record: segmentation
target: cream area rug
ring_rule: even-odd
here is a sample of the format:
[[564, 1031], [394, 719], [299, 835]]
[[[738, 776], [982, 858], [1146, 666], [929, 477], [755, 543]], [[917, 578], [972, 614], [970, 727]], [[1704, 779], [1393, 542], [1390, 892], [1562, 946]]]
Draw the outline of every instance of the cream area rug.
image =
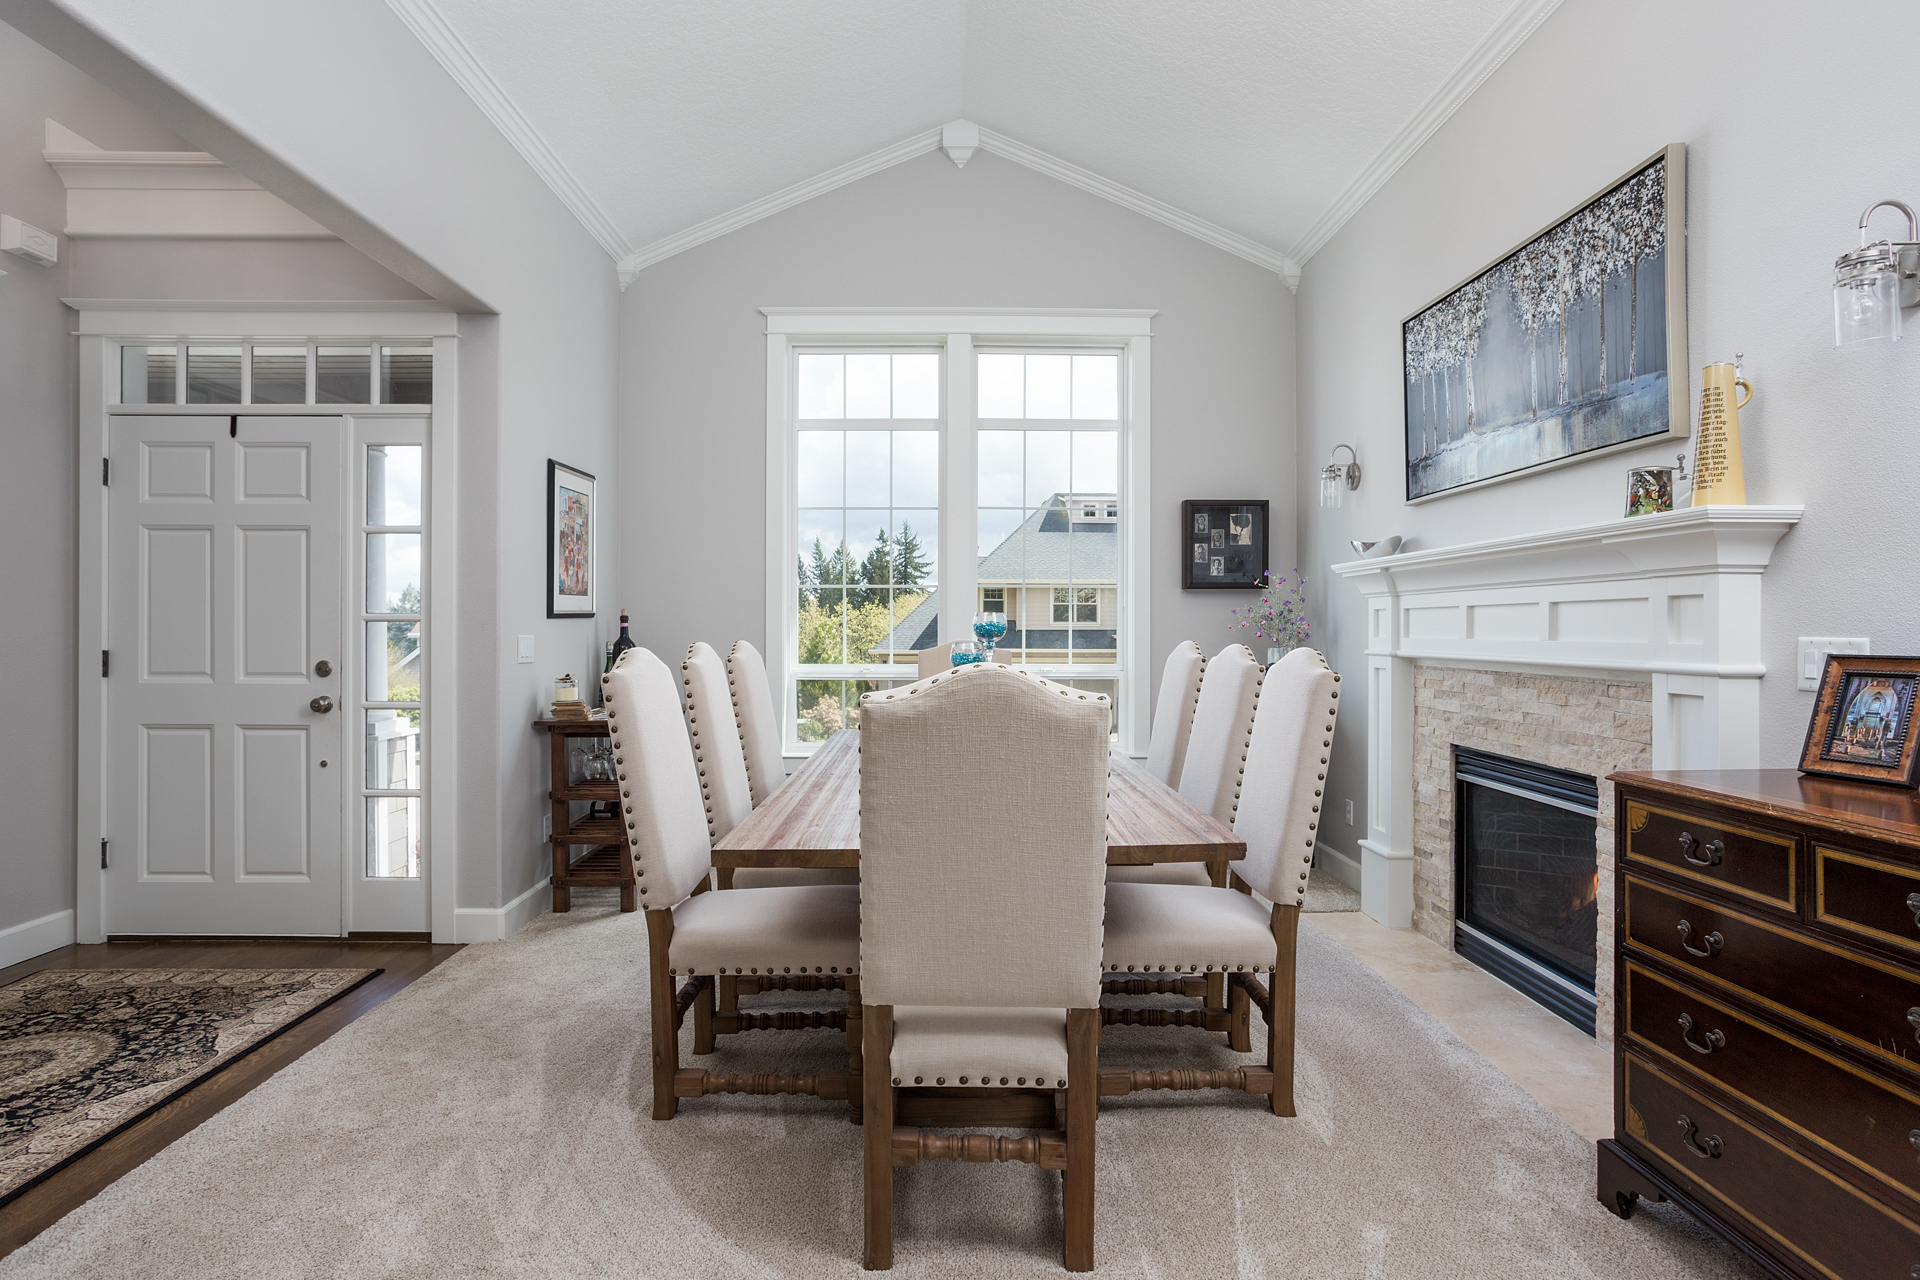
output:
[[[574, 912], [544, 916], [507, 942], [469, 947], [262, 1084], [3, 1261], [0, 1277], [95, 1277], [859, 1277], [861, 1145], [841, 1106], [807, 1098], [727, 1096], [684, 1102], [675, 1121], [650, 1120], [645, 921], [616, 912], [612, 895], [577, 892]], [[1098, 1126], [1097, 1274], [1112, 1277], [1625, 1277], [1640, 1280], [1749, 1277], [1735, 1255], [1663, 1205], [1620, 1222], [1594, 1200], [1594, 1147], [1308, 922], [1302, 927], [1298, 1118], [1278, 1120], [1249, 1095], [1148, 1093], [1104, 1102]], [[938, 1164], [898, 1171], [896, 1276], [1042, 1277], [1059, 1275], [1059, 1176], [1022, 1165]], [[735, 1035], [701, 1063], [730, 1071], [832, 1068], [844, 1037], [823, 1031]], [[1102, 1060], [1128, 1066], [1227, 1066], [1239, 1061], [1218, 1036], [1182, 1029], [1109, 1028]]]
[[1356, 911], [1360, 909], [1361, 901], [1360, 893], [1337, 878], [1329, 869], [1317, 865], [1311, 868], [1302, 908], [1305, 913]]

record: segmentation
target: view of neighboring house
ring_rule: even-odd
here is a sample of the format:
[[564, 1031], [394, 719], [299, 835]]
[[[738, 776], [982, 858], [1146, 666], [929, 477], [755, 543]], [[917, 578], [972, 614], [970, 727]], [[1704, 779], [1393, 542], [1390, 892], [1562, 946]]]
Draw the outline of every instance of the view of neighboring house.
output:
[[[996, 647], [1009, 652], [1014, 661], [1033, 664], [1108, 663], [1115, 661], [1119, 578], [1118, 495], [1055, 493], [993, 550], [979, 559], [976, 610], [1006, 613], [1008, 630]], [[875, 662], [914, 663], [917, 651], [935, 645], [941, 596], [937, 588], [868, 652]]]

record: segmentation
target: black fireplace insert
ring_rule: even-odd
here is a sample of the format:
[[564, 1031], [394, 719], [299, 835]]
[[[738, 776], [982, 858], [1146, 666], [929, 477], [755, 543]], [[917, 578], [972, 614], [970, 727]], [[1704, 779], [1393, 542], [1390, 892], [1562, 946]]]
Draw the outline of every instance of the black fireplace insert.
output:
[[1455, 950], [1589, 1034], [1594, 1034], [1598, 871], [1596, 844], [1598, 784], [1593, 776], [1455, 746]]

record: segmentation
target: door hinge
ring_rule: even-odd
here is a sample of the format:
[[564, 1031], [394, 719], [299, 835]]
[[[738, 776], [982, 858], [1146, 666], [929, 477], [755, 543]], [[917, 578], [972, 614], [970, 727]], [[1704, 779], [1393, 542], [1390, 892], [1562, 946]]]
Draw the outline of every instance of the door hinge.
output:
[[110, 459], [103, 457], [102, 462], [102, 483], [104, 487], [110, 485]]
[[101, 675], [103, 679], [109, 677], [109, 651], [103, 648], [102, 654]]
[[100, 867], [104, 870], [109, 868], [109, 840], [103, 837], [100, 842]]

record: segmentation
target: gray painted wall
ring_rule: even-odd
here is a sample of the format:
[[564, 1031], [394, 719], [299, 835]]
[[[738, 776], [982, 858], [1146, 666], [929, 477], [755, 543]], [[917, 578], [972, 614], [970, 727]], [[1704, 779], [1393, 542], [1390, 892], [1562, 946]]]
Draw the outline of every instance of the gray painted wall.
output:
[[765, 512], [766, 348], [763, 306], [1157, 307], [1153, 328], [1152, 653], [1156, 689], [1160, 664], [1175, 642], [1192, 637], [1211, 653], [1230, 641], [1227, 609], [1255, 598], [1249, 593], [1181, 592], [1177, 560], [1179, 506], [1184, 498], [1263, 497], [1273, 500], [1273, 563], [1293, 564], [1294, 418], [1294, 301], [1277, 275], [1125, 209], [991, 154], [979, 151], [962, 171], [937, 151], [861, 180], [652, 266], [625, 292], [621, 305], [619, 600], [635, 609], [635, 639], [671, 659], [697, 639], [721, 648], [739, 638], [763, 641], [766, 522]]
[[[1301, 538], [1333, 664], [1348, 673], [1363, 670], [1364, 618], [1359, 592], [1325, 568], [1352, 555], [1346, 540], [1402, 534], [1424, 548], [1619, 518], [1629, 466], [1671, 463], [1678, 445], [1660, 444], [1413, 507], [1404, 506], [1399, 321], [1552, 222], [1666, 143], [1689, 144], [1689, 399], [1697, 418], [1700, 367], [1742, 353], [1757, 396], [1741, 418], [1750, 502], [1806, 504], [1806, 519], [1780, 543], [1764, 582], [1764, 679], [1761, 685], [1762, 765], [1794, 764], [1815, 695], [1796, 690], [1793, 643], [1799, 634], [1870, 636], [1876, 653], [1920, 652], [1920, 603], [1908, 588], [1920, 454], [1914, 447], [1913, 404], [1920, 389], [1920, 342], [1909, 340], [1876, 351], [1833, 350], [1830, 294], [1833, 258], [1855, 244], [1859, 212], [1878, 198], [1920, 199], [1920, 119], [1872, 89], [1859, 98], [1842, 88], [1860, 81], [1858, 58], [1824, 7], [1645, 0], [1568, 0], [1305, 268], [1299, 296]], [[1338, 441], [1356, 444], [1368, 481], [1340, 512], [1317, 509], [1312, 473]], [[1920, 35], [1920, 9], [1899, 0], [1851, 6], [1847, 29], [1875, 31], [1876, 48], [1910, 47]], [[1338, 732], [1329, 810], [1350, 797], [1364, 815], [1364, 719], [1351, 707]], [[1364, 829], [1334, 821], [1321, 841], [1355, 857]]]

